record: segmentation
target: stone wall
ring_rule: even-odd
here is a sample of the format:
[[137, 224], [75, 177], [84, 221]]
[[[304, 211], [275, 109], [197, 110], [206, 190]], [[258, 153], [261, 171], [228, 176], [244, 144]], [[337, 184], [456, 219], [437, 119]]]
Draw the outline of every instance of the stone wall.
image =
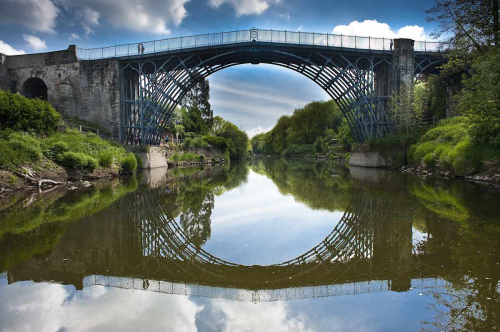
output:
[[121, 123], [120, 112], [119, 63], [115, 60], [78, 61], [75, 46], [70, 46], [67, 50], [47, 53], [8, 56], [0, 55], [3, 60], [0, 69], [0, 88], [17, 93], [24, 94], [24, 84], [29, 78], [36, 77], [44, 81], [47, 87], [47, 99], [57, 110], [101, 126], [109, 130], [115, 137], [119, 137]]

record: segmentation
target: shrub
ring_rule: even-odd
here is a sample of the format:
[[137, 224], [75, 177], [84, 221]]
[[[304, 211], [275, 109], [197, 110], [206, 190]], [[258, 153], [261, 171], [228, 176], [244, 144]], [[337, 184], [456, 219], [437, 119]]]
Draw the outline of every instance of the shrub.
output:
[[113, 153], [110, 151], [103, 151], [105, 152], [101, 152], [98, 157], [99, 163], [99, 165], [106, 168], [111, 167], [112, 163], [113, 165], [114, 158]]
[[78, 170], [87, 172], [91, 172], [99, 165], [96, 159], [86, 155], [82, 153], [72, 152], [63, 152], [58, 158], [57, 161], [60, 165], [64, 166]]
[[44, 134], [48, 135], [54, 132], [60, 119], [60, 115], [48, 102], [37, 99], [29, 99], [23, 96], [0, 90], [0, 130], [9, 128], [15, 131], [33, 131], [40, 134]]
[[313, 145], [304, 145], [292, 144], [284, 150], [282, 154], [285, 156], [308, 155], [314, 153], [314, 149]]
[[122, 171], [127, 172], [134, 172], [137, 168], [137, 161], [135, 155], [132, 153], [128, 153], [125, 158], [122, 159], [121, 164]]
[[179, 161], [180, 157], [178, 153], [174, 153], [172, 156], [172, 158], [175, 162]]
[[203, 140], [209, 145], [213, 147], [220, 148], [218, 149], [225, 150], [227, 147], [227, 140], [222, 137], [213, 136], [209, 135], [205, 135], [207, 136], [203, 136]]
[[51, 146], [47, 147], [44, 151], [44, 155], [50, 159], [55, 160], [60, 155], [65, 152], [69, 151], [69, 147], [67, 143], [63, 142], [54, 142]]
[[133, 155], [135, 156], [137, 163], [137, 168], [138, 168], [142, 169], [143, 167], [142, 159], [141, 159], [139, 155], [135, 154]]
[[205, 160], [205, 156], [202, 154], [198, 156], [200, 162], [203, 162]]

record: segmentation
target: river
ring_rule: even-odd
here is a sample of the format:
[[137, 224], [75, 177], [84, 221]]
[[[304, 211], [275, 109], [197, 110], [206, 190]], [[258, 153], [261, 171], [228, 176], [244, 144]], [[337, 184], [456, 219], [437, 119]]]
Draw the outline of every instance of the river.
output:
[[429, 331], [458, 330], [491, 331], [500, 329], [500, 190], [491, 187], [455, 180], [439, 179], [311, 161], [262, 158], [245, 163], [222, 166], [168, 170], [158, 169], [143, 173], [139, 177], [94, 184], [87, 188], [60, 188], [44, 193], [19, 193], [0, 201], [0, 331], [85, 331], [89, 330], [170, 331]]

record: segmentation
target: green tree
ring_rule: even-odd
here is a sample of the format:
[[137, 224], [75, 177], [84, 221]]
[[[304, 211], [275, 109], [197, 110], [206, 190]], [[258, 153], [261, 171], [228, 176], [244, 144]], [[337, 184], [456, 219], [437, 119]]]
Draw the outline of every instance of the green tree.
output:
[[228, 149], [230, 156], [231, 160], [236, 160], [243, 159], [247, 156], [248, 138], [247, 134], [241, 130], [234, 124], [228, 121], [226, 121], [222, 130], [221, 136], [227, 140], [228, 144]]
[[459, 96], [459, 107], [466, 120], [473, 141], [477, 144], [481, 144], [492, 145], [500, 147], [500, 47], [495, 47], [482, 56], [475, 59], [473, 65], [473, 69], [474, 75], [463, 80], [464, 87]]
[[[209, 102], [210, 96], [210, 88], [208, 79], [203, 79], [196, 84], [186, 95], [181, 101], [181, 105], [186, 109], [190, 119], [195, 124], [194, 128], [203, 131], [187, 130], [190, 131], [206, 134], [208, 129], [212, 128], [213, 116], [213, 111]], [[200, 119], [202, 123], [199, 123]]]

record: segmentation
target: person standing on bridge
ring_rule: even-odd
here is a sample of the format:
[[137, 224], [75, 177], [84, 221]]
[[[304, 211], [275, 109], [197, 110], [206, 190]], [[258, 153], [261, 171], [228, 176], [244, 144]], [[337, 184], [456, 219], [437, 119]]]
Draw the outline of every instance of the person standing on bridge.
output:
[[393, 44], [393, 39], [391, 39], [390, 44], [390, 49], [392, 52], [393, 48], [394, 42]]

